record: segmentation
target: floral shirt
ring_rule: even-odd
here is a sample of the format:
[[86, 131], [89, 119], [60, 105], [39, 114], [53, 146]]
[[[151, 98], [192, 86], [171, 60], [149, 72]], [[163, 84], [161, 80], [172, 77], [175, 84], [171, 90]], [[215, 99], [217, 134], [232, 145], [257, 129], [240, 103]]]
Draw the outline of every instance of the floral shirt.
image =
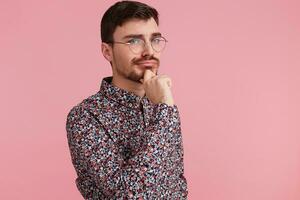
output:
[[187, 181], [184, 176], [183, 153], [183, 147], [179, 114], [177, 105], [170, 106], [164, 103], [154, 104], [145, 96], [141, 97], [111, 84], [112, 76], [103, 78], [100, 89], [96, 94], [92, 95], [73, 107], [68, 114], [66, 124], [67, 136], [72, 162], [77, 174], [75, 182], [78, 189], [84, 198], [89, 200], [128, 199], [187, 199], [188, 190], [187, 187]]

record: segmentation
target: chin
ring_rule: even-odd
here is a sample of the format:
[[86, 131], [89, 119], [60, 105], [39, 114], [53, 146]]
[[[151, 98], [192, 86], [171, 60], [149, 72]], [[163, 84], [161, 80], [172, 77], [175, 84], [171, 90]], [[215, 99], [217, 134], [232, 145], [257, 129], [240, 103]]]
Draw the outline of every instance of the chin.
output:
[[140, 84], [140, 81], [139, 80], [143, 78], [144, 72], [140, 72], [135, 71], [131, 72], [128, 76], [128, 80], [129, 79], [135, 82], [139, 82]]

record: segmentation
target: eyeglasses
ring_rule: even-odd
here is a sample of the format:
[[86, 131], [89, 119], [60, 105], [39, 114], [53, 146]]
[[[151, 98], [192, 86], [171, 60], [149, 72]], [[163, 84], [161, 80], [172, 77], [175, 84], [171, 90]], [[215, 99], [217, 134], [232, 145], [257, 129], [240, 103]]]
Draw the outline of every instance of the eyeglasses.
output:
[[[119, 44], [124, 44], [128, 45], [131, 51], [136, 54], [139, 54], [143, 52], [145, 48], [146, 44], [144, 40], [139, 38], [133, 38], [126, 42], [119, 42], [113, 41], [115, 42], [108, 42], [112, 44], [114, 43]], [[154, 51], [159, 52], [163, 51], [166, 45], [167, 41], [164, 37], [160, 36], [161, 37], [155, 37], [155, 38], [151, 40], [151, 47], [152, 47]]]

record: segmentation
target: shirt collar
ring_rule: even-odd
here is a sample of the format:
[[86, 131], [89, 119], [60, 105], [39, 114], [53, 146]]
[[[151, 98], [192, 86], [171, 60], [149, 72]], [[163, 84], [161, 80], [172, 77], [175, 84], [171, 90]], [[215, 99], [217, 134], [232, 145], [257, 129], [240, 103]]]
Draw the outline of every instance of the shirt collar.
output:
[[141, 108], [141, 103], [144, 104], [150, 104], [150, 100], [146, 97], [147, 96], [141, 97], [135, 94], [124, 89], [118, 87], [112, 84], [112, 76], [108, 76], [110, 77], [104, 77], [102, 80], [99, 93], [100, 92], [101, 92], [107, 97], [110, 99], [115, 101], [127, 107], [139, 109]]

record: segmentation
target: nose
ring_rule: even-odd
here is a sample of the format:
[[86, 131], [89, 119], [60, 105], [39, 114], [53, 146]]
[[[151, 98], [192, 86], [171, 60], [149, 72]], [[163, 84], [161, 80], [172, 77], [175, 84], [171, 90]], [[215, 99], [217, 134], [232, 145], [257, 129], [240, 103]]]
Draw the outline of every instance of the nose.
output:
[[144, 51], [143, 49], [142, 55], [143, 57], [147, 56], [155, 54], [154, 53], [154, 51], [150, 43], [149, 42], [145, 42]]

